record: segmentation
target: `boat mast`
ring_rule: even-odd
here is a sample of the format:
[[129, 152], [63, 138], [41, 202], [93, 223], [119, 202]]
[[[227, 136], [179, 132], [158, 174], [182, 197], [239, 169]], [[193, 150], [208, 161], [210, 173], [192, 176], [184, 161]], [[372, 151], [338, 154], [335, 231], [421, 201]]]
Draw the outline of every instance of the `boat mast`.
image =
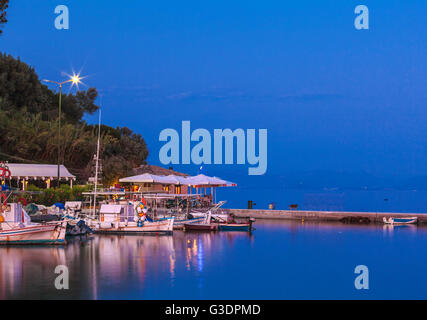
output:
[[[101, 115], [101, 106], [99, 108], [99, 117], [98, 130], [97, 149], [96, 159], [95, 172], [95, 178], [94, 197], [93, 216], [94, 218], [96, 214], [96, 199], [97, 193], [98, 175], [99, 161], [100, 141], [100, 135]], [[101, 104], [102, 106], [102, 97], [101, 99]]]

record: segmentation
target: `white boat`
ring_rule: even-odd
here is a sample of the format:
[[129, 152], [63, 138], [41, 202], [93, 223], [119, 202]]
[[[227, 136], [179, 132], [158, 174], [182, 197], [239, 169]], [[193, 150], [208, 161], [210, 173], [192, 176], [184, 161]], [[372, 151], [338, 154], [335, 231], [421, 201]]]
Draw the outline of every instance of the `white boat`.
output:
[[417, 223], [417, 217], [389, 217], [388, 219], [385, 217], [383, 217], [383, 222], [387, 224], [413, 224]]
[[2, 206], [2, 210], [0, 212], [0, 244], [66, 244], [65, 240], [67, 221], [55, 221], [42, 224], [36, 223], [32, 223], [30, 217], [28, 216], [20, 203], [11, 203]]
[[156, 235], [165, 234], [172, 234], [173, 232], [174, 218], [157, 221], [147, 221], [145, 214], [139, 215], [132, 204], [102, 204], [100, 209], [98, 221], [92, 221], [90, 225], [89, 225], [95, 233], [122, 234], [152, 234]]
[[194, 224], [203, 222], [205, 219], [204, 215], [199, 217], [196, 217], [191, 219], [181, 218], [175, 218], [174, 221], [174, 230], [179, 230], [183, 229], [185, 224]]
[[205, 218], [202, 222], [198, 223], [185, 224], [184, 227], [184, 231], [215, 231], [217, 230], [217, 226], [216, 225], [212, 223], [212, 215], [210, 211], [209, 211]]
[[86, 235], [93, 232], [92, 231], [86, 224], [87, 217], [81, 212], [81, 208], [82, 202], [80, 201], [65, 201], [65, 210], [64, 219], [68, 219], [67, 230], [66, 236], [77, 236]]
[[211, 217], [217, 220], [222, 220], [226, 221], [228, 217], [228, 214], [221, 211], [220, 208], [222, 206], [227, 202], [225, 201], [220, 201], [211, 208], [205, 209], [207, 210], [197, 210], [193, 209], [190, 213], [192, 217], [197, 218], [206, 218], [208, 214], [211, 214]]

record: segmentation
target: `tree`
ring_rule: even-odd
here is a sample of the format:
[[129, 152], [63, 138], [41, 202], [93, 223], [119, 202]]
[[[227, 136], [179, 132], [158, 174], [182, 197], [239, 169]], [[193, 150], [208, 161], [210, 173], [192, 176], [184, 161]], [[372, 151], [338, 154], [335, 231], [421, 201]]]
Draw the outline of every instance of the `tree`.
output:
[[[6, 160], [33, 163], [56, 163], [58, 142], [57, 138], [58, 94], [41, 83], [34, 69], [23, 62], [8, 55], [0, 53], [0, 160]], [[75, 94], [62, 94], [62, 108], [61, 153], [60, 157], [63, 164], [82, 181], [86, 180], [91, 174], [89, 165], [96, 151], [98, 130], [98, 125], [89, 125], [83, 120], [84, 114], [91, 114], [99, 108], [95, 103], [97, 92], [96, 88], [91, 88], [86, 91], [80, 91]], [[145, 163], [148, 153], [146, 144], [142, 136], [125, 127], [112, 127], [101, 125], [101, 156], [104, 164], [102, 181], [107, 185], [130, 173], [132, 169]]]
[[6, 23], [7, 22], [6, 11], [8, 7], [9, 0], [0, 0], [0, 35], [2, 34], [1, 25]]
[[[45, 85], [41, 83], [33, 67], [31, 67], [10, 55], [0, 53], [0, 96], [2, 100], [0, 107], [7, 109], [9, 105], [15, 108], [26, 108], [29, 113], [41, 113], [44, 120], [55, 119], [58, 115], [58, 93], [53, 92]], [[62, 94], [62, 109], [65, 119], [73, 122], [80, 121], [85, 113], [92, 114], [99, 108], [94, 104], [98, 94], [96, 88], [90, 88], [86, 91], [80, 91], [75, 94]]]

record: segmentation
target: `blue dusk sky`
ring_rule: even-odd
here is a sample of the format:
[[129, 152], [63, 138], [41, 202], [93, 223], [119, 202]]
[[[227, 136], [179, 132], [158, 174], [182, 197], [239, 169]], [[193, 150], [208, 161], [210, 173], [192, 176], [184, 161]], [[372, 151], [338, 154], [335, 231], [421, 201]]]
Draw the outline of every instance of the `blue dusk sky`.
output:
[[[166, 128], [181, 129], [181, 120], [190, 120], [192, 129], [205, 128], [212, 132], [216, 128], [268, 128], [268, 175], [317, 171], [348, 172], [385, 177], [409, 177], [427, 174], [427, 49], [427, 1], [306, 1], [136, 1], [50, 0], [36, 1], [12, 0], [8, 12], [8, 22], [0, 39], [0, 51], [9, 53], [34, 67], [41, 78], [64, 80], [63, 72], [81, 71], [87, 87], [96, 87], [103, 96], [103, 123], [113, 126], [127, 126], [144, 137], [150, 150], [149, 163], [159, 164], [159, 132]], [[207, 167], [205, 173], [233, 178], [247, 174], [248, 165]], [[369, 30], [356, 30], [354, 26], [354, 8], [360, 4], [367, 5], [370, 13]], [[70, 11], [70, 30], [55, 30], [55, 7], [60, 4], [67, 5]], [[197, 173], [197, 165], [173, 167], [192, 174]], [[86, 121], [96, 122], [97, 116], [92, 115]]]

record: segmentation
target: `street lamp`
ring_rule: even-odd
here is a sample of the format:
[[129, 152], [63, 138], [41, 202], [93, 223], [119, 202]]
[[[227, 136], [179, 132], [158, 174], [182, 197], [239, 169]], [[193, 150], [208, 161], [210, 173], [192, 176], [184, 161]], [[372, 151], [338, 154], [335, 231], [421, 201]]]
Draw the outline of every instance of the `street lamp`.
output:
[[62, 82], [58, 82], [46, 79], [42, 81], [46, 82], [53, 83], [59, 86], [59, 106], [58, 127], [58, 150], [57, 169], [57, 177], [58, 181], [57, 183], [58, 189], [60, 186], [60, 148], [61, 116], [61, 105], [62, 89], [62, 85], [70, 82], [74, 85], [78, 85], [81, 81], [81, 79], [79, 75], [74, 75], [70, 77], [71, 78], [67, 80]]

